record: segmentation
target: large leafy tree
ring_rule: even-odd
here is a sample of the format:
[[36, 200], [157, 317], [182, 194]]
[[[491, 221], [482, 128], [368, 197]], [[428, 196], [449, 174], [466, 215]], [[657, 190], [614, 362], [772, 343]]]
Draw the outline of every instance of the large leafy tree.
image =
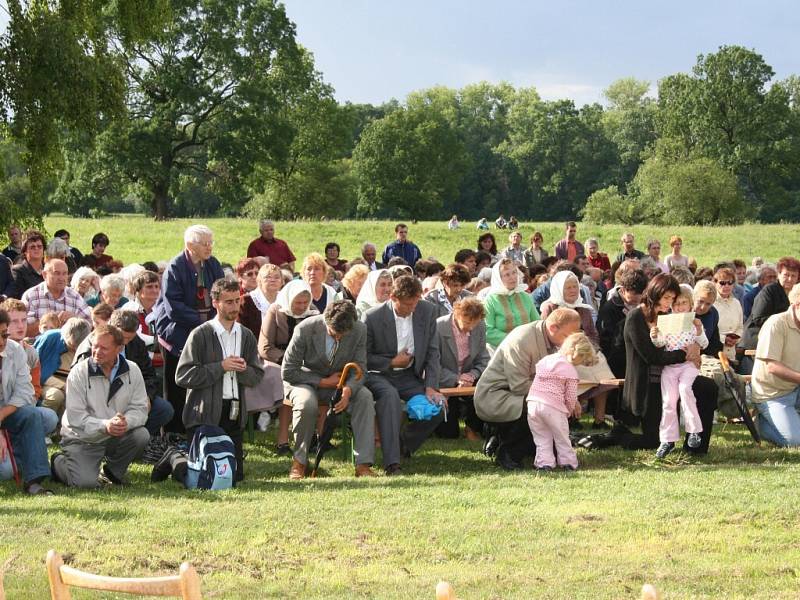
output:
[[373, 122], [366, 127], [353, 154], [353, 168], [357, 182], [359, 215], [384, 217], [397, 216], [404, 218], [441, 218], [444, 214], [444, 206], [457, 197], [459, 184], [467, 168], [468, 158], [463, 145], [450, 121], [434, 106], [424, 103], [392, 112], [382, 119]]
[[758, 53], [739, 46], [722, 46], [717, 53], [699, 56], [691, 74], [676, 74], [661, 81], [659, 92], [658, 126], [662, 137], [678, 140], [687, 156], [704, 156], [712, 159], [734, 174], [743, 192], [757, 210], [767, 202], [774, 186], [791, 165], [797, 165], [797, 157], [792, 139], [797, 133], [792, 126], [788, 88], [781, 85], [769, 85], [775, 73]]
[[518, 91], [508, 117], [509, 139], [498, 147], [498, 151], [513, 161], [528, 182], [530, 197], [527, 213], [534, 218], [544, 220], [558, 220], [575, 217], [591, 193], [608, 185], [616, 155], [612, 144], [605, 135], [601, 123], [602, 109], [598, 105], [586, 106], [578, 111], [571, 100], [542, 101], [533, 89]]
[[172, 18], [167, 27], [150, 40], [117, 46], [125, 61], [127, 118], [115, 121], [98, 137], [96, 150], [103, 163], [121, 173], [147, 197], [156, 220], [168, 217], [173, 199], [185, 186], [201, 187], [216, 194], [223, 208], [240, 206], [247, 197], [246, 180], [257, 164], [283, 165], [290, 159], [289, 148], [295, 134], [282, 109], [288, 97], [303, 95], [317, 75], [303, 50], [296, 44], [294, 26], [287, 18], [283, 6], [272, 0], [172, 0]]

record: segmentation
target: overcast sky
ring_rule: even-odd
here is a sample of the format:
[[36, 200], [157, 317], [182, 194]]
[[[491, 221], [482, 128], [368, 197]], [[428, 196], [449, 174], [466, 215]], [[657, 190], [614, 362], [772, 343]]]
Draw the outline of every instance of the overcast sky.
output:
[[647, 0], [527, 0], [284, 0], [288, 15], [297, 25], [297, 39], [314, 53], [316, 64], [341, 101], [380, 103], [394, 97], [402, 101], [410, 91], [437, 85], [459, 88], [478, 81], [508, 81], [517, 86], [535, 86], [544, 99], [571, 98], [580, 104], [602, 100], [602, 90], [618, 78], [632, 76], [655, 84], [661, 77], [693, 68], [698, 54], [715, 52], [720, 45], [740, 45], [757, 50], [773, 68], [778, 79], [800, 72], [800, 4], [786, 0], [736, 1], [705, 0], [658, 2]]

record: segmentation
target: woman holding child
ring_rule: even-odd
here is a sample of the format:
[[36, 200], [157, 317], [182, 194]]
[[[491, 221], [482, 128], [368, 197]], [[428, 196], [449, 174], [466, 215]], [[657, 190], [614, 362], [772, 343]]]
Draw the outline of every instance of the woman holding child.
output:
[[[626, 379], [622, 396], [622, 417], [608, 434], [588, 436], [580, 441], [580, 445], [589, 448], [598, 448], [617, 445], [630, 450], [647, 449], [654, 450], [659, 447], [659, 427], [662, 416], [661, 371], [664, 366], [688, 361], [700, 364], [700, 347], [696, 344], [691, 344], [684, 350], [669, 351], [656, 346], [651, 339], [651, 329], [656, 326], [659, 315], [669, 313], [675, 300], [681, 293], [680, 284], [669, 274], [660, 274], [651, 280], [644, 292], [641, 304], [629, 312], [625, 323], [624, 332], [626, 355]], [[684, 443], [684, 451], [704, 455], [708, 450], [717, 398], [717, 388], [713, 381], [703, 376], [697, 376], [692, 386], [702, 427], [700, 444], [692, 449]], [[631, 432], [622, 420], [630, 424], [639, 423], [642, 430], [641, 434]]]

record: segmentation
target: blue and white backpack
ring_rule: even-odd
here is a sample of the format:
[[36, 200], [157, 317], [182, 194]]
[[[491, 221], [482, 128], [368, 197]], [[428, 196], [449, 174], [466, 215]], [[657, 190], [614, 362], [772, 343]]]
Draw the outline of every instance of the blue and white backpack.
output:
[[200, 426], [195, 430], [189, 451], [185, 487], [189, 489], [224, 490], [235, 486], [235, 480], [236, 462], [234, 445], [231, 439], [222, 428], [215, 426]]

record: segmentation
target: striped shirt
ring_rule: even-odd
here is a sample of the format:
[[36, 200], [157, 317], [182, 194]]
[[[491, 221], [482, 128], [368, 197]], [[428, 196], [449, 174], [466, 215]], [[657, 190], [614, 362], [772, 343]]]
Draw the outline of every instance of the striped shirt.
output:
[[64, 289], [60, 297], [55, 298], [48, 289], [45, 281], [25, 291], [22, 297], [22, 301], [28, 308], [27, 319], [28, 323], [33, 323], [41, 319], [43, 315], [49, 312], [58, 312], [65, 311], [91, 322], [91, 310], [78, 292], [68, 287]]

